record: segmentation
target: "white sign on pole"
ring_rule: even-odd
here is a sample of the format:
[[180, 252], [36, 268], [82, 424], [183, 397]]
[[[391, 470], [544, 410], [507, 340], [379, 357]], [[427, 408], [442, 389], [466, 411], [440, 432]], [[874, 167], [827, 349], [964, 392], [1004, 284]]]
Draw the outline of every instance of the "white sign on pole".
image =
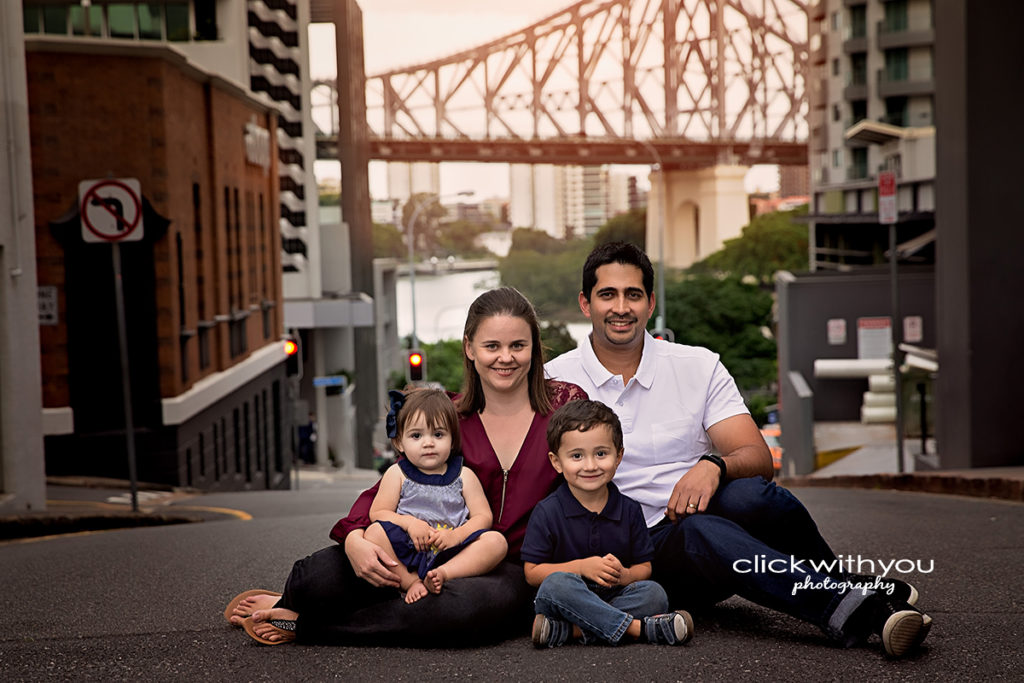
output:
[[79, 183], [79, 205], [83, 240], [92, 243], [111, 243], [142, 240], [143, 234], [141, 187], [138, 179], [124, 178], [118, 179], [84, 180]]
[[896, 192], [895, 173], [890, 171], [884, 171], [879, 173], [878, 182], [878, 202], [879, 224], [894, 224], [898, 222], [898, 216], [896, 196]]

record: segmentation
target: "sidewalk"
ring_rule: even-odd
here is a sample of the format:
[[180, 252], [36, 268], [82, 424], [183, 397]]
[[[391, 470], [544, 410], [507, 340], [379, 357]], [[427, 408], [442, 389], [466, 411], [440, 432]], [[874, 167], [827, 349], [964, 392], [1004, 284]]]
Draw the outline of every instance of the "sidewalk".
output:
[[[819, 456], [831, 457], [842, 456], [808, 475], [779, 478], [779, 482], [788, 487], [824, 486], [828, 487], [888, 489], [994, 498], [1024, 502], [1024, 466], [942, 470], [932, 469], [914, 469], [922, 448], [921, 439], [907, 439], [904, 443], [904, 473], [898, 471], [894, 425], [864, 425], [858, 422], [828, 422], [815, 424], [815, 443]], [[927, 454], [920, 459], [938, 466], [935, 442], [930, 438], [926, 444]]]

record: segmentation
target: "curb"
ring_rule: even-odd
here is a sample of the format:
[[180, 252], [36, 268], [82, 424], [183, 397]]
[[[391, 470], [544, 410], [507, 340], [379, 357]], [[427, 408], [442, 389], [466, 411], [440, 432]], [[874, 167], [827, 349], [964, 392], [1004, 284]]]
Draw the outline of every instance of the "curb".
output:
[[941, 494], [959, 495], [983, 498], [992, 498], [1020, 502], [1024, 502], [1024, 479], [1010, 479], [995, 477], [970, 477], [948, 474], [873, 474], [869, 475], [842, 475], [827, 477], [797, 476], [780, 478], [777, 482], [786, 487], [827, 487], [884, 489]]
[[72, 514], [28, 516], [0, 517], [0, 542], [75, 533], [202, 522], [203, 517], [192, 515], [154, 514], [140, 513], [125, 513], [123, 514]]

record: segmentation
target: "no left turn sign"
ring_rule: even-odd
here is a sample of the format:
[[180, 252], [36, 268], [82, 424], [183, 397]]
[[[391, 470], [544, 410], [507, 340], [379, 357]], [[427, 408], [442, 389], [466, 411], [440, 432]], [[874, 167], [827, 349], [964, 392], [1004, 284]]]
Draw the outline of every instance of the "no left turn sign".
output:
[[109, 179], [84, 180], [79, 183], [79, 198], [83, 240], [87, 242], [100, 243], [110, 243], [128, 241], [140, 241], [143, 237], [141, 187], [139, 181], [133, 178]]

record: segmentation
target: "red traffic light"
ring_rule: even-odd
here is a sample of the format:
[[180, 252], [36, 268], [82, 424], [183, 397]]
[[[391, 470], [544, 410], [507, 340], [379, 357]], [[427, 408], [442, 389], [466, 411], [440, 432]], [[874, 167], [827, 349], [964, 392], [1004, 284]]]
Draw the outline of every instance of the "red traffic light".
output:
[[411, 383], [425, 381], [425, 357], [421, 349], [413, 349], [408, 352], [406, 369], [407, 381]]
[[287, 356], [292, 356], [298, 352], [298, 345], [296, 341], [292, 339], [285, 339], [284, 342], [284, 350]]

